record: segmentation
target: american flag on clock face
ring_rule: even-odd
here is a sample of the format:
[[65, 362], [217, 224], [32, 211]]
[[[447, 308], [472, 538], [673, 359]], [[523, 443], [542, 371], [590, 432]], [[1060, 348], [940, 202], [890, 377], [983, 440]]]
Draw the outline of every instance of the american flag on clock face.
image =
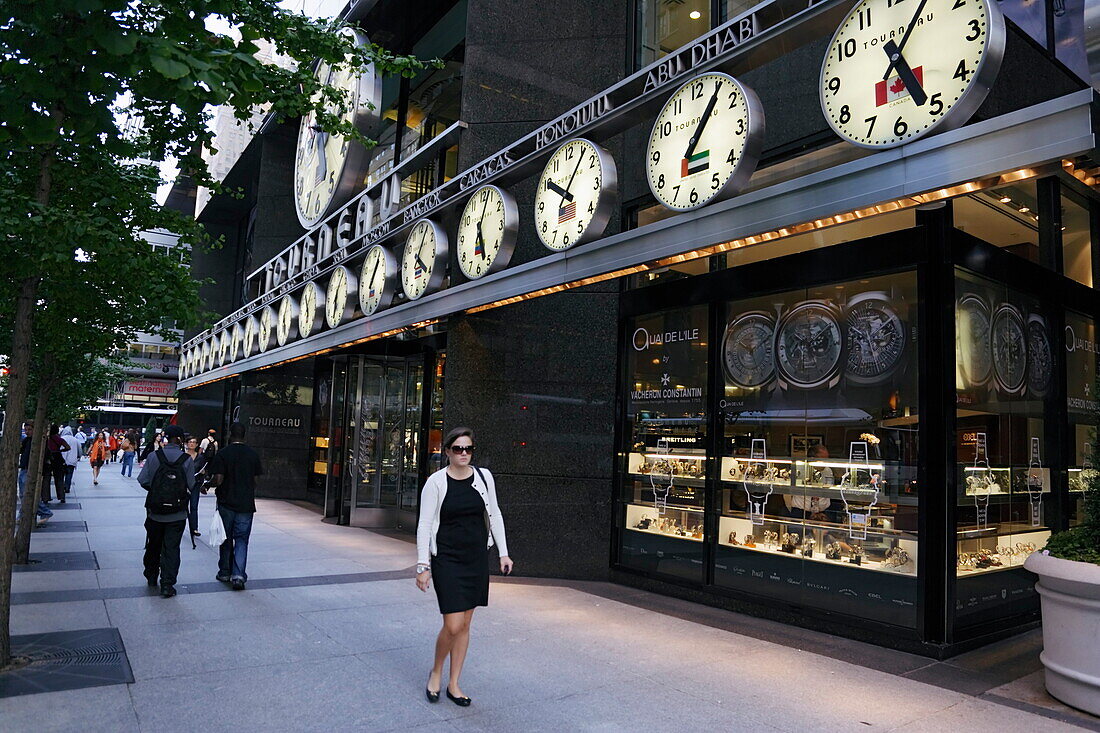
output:
[[560, 224], [574, 218], [576, 214], [576, 202], [573, 201], [562, 207], [559, 207], [559, 216], [558, 223]]

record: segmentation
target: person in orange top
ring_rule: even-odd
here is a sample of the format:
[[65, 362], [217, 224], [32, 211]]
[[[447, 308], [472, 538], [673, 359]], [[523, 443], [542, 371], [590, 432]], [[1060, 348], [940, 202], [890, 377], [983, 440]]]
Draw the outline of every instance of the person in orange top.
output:
[[100, 469], [108, 459], [108, 444], [106, 432], [100, 432], [96, 436], [88, 455], [93, 472], [93, 484], [98, 486], [98, 477]]
[[108, 442], [110, 452], [109, 459], [110, 462], [115, 462], [120, 447], [120, 443], [116, 433], [111, 433]]

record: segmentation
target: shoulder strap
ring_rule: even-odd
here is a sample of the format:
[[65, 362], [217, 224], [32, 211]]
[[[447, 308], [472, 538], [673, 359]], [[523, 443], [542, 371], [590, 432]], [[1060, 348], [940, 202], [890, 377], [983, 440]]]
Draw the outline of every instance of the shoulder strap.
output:
[[482, 482], [488, 490], [489, 485], [481, 469], [477, 466], [473, 466], [474, 470], [476, 471]]
[[185, 450], [176, 461], [171, 464], [174, 468], [181, 467], [184, 463], [189, 457]]
[[168, 465], [168, 461], [165, 454], [164, 455], [163, 449], [158, 447], [155, 452], [155, 453], [161, 466]]

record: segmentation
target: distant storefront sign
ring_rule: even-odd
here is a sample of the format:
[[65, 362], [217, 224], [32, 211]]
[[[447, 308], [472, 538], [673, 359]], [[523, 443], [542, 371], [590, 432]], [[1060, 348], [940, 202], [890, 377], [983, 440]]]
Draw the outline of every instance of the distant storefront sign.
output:
[[154, 380], [133, 380], [124, 382], [122, 392], [127, 395], [158, 396], [168, 397], [174, 394], [176, 390], [176, 381]]

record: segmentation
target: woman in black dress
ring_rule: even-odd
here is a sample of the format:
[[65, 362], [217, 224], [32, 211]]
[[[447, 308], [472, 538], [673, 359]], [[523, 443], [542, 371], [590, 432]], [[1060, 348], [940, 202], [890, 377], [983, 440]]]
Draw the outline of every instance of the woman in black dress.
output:
[[508, 554], [503, 522], [496, 499], [495, 483], [489, 471], [471, 466], [474, 444], [472, 431], [467, 428], [456, 428], [447, 435], [443, 445], [449, 465], [429, 476], [422, 491], [417, 535], [418, 557], [416, 584], [423, 591], [427, 591], [433, 578], [443, 623], [436, 641], [434, 664], [426, 688], [427, 699], [433, 703], [439, 700], [444, 661], [450, 656], [450, 670], [447, 697], [459, 706], [469, 706], [471, 701], [460, 689], [459, 679], [469, 643], [470, 625], [475, 607], [488, 605], [489, 571], [489, 547], [495, 543], [499, 548], [501, 573], [508, 575], [514, 566]]

